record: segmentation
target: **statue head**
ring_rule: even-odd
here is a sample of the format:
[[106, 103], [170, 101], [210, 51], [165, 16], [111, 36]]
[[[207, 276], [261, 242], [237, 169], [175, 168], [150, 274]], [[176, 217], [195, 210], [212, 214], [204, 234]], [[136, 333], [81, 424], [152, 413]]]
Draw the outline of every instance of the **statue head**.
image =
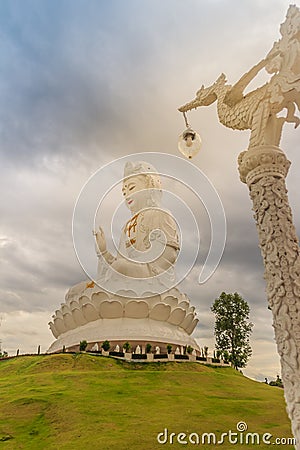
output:
[[161, 188], [161, 183], [159, 175], [156, 169], [149, 163], [141, 161], [135, 162], [127, 162], [124, 169], [124, 178], [122, 191], [129, 209], [134, 214], [142, 209], [152, 207], [160, 207], [162, 193]]

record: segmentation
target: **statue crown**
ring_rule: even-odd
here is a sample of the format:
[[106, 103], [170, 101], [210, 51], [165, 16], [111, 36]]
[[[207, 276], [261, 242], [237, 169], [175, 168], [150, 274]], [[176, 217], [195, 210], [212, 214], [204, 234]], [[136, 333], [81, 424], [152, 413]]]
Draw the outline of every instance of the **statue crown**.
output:
[[135, 175], [147, 175], [149, 178], [151, 187], [157, 189], [161, 189], [161, 182], [160, 177], [155, 167], [151, 164], [147, 162], [141, 161], [132, 162], [134, 161], [128, 161], [125, 166], [124, 171], [124, 179], [128, 178]]

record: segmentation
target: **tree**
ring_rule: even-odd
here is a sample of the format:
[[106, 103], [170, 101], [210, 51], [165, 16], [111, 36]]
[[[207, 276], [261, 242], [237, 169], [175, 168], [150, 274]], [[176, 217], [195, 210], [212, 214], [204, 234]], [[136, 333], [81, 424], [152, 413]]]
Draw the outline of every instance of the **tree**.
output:
[[224, 358], [228, 359], [233, 365], [235, 369], [241, 368], [246, 366], [248, 360], [252, 353], [251, 347], [249, 341], [253, 325], [249, 320], [250, 309], [248, 304], [238, 293], [230, 294], [223, 292], [215, 301], [211, 309], [215, 316], [215, 331], [216, 345], [217, 349], [221, 351]]

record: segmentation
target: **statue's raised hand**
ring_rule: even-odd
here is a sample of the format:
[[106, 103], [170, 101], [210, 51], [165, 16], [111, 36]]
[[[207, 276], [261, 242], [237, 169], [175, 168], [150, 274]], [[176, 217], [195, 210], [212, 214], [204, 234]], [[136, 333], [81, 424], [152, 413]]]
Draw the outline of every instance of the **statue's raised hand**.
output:
[[103, 254], [106, 250], [106, 241], [104, 232], [101, 226], [100, 228], [100, 225], [98, 231], [93, 231], [93, 233], [96, 239], [96, 249], [97, 253], [99, 253]]

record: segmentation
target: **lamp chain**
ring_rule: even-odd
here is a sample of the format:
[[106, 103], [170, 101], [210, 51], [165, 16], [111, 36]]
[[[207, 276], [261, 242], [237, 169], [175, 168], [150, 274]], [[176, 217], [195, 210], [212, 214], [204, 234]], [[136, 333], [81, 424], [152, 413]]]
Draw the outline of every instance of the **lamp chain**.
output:
[[186, 128], [190, 128], [190, 124], [188, 122], [187, 117], [185, 112], [183, 112], [184, 120], [185, 120]]

